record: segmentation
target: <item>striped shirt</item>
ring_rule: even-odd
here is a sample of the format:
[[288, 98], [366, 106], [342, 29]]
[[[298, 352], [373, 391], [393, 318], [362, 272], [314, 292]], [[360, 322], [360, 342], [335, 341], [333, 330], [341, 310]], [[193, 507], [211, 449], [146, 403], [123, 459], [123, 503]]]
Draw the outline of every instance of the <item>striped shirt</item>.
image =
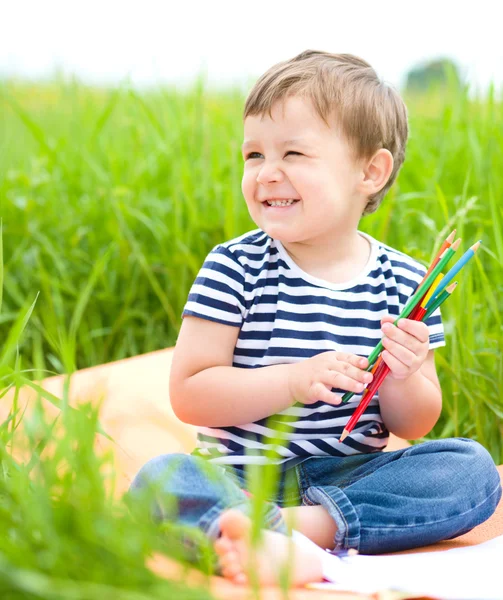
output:
[[[399, 316], [427, 270], [421, 263], [361, 232], [371, 245], [370, 257], [362, 271], [352, 280], [342, 283], [332, 283], [313, 276], [300, 269], [286, 251], [282, 243], [257, 229], [214, 247], [207, 257], [190, 291], [182, 316], [193, 316], [240, 328], [233, 356], [233, 367], [248, 369], [301, 361], [330, 350], [368, 356], [381, 339], [381, 318], [387, 315]], [[307, 405], [297, 402], [281, 412], [248, 424], [234, 426], [197, 428], [197, 444], [192, 454], [216, 463], [237, 465], [275, 463], [295, 464], [314, 456], [342, 456], [383, 451], [390, 436], [380, 415], [378, 391], [350, 435], [340, 444], [339, 437], [364, 392], [354, 395], [348, 403], [336, 406], [320, 401]], [[428, 319], [430, 350], [445, 345], [443, 325], [439, 309]], [[333, 387], [332, 391], [343, 394], [344, 390]]]

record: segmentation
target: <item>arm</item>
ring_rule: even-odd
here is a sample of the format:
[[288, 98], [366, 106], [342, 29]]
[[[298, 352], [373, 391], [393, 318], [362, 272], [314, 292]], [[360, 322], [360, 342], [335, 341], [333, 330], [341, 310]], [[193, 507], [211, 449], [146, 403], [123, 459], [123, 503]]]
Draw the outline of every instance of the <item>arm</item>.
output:
[[282, 411], [292, 405], [294, 401], [289, 389], [289, 374], [292, 364], [283, 364], [251, 369], [232, 367], [233, 355], [239, 333], [239, 328], [196, 317], [186, 316], [183, 320], [174, 353], [170, 376], [170, 399], [173, 410], [178, 418], [185, 423], [210, 427], [218, 427], [238, 425], [252, 422]]
[[394, 379], [390, 376], [386, 377], [379, 389], [379, 398], [381, 415], [386, 426], [392, 433], [404, 439], [417, 439], [429, 433], [439, 418], [442, 406], [442, 393], [435, 366], [434, 355], [434, 350], [429, 350], [426, 358], [421, 367], [406, 379]]

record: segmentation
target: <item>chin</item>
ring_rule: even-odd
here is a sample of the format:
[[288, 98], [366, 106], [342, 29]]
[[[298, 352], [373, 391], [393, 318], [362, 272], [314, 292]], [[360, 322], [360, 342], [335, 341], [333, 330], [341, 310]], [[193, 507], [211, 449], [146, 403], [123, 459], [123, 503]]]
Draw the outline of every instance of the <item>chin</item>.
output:
[[272, 238], [278, 240], [283, 243], [294, 243], [300, 241], [300, 237], [298, 233], [297, 233], [291, 229], [281, 227], [267, 226], [263, 226], [259, 225], [260, 228]]

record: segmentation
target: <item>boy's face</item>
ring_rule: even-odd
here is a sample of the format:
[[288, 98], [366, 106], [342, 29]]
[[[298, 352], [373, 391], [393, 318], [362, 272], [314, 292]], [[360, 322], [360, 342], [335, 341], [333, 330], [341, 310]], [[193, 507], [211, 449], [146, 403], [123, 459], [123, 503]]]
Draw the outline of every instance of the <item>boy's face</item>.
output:
[[[244, 141], [242, 150], [245, 163], [242, 181], [242, 189], [251, 217], [257, 226], [274, 238], [284, 242], [333, 243], [338, 232], [348, 234], [348, 228], [356, 229], [366, 202], [365, 198], [357, 192], [356, 187], [362, 176], [362, 168], [353, 158], [348, 144], [333, 127], [328, 128], [315, 112], [310, 101], [299, 97], [290, 97], [274, 105], [272, 109], [272, 120], [267, 114], [263, 116], [248, 116], [244, 123]], [[287, 207], [272, 207], [262, 200], [267, 198], [293, 199], [298, 201]]]

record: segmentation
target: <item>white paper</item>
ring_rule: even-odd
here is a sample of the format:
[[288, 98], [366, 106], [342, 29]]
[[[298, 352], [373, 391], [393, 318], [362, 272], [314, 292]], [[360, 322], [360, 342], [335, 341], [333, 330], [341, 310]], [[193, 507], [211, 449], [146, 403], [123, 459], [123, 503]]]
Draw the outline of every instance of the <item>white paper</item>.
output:
[[341, 558], [330, 554], [322, 549], [298, 531], [293, 531], [293, 538], [296, 543], [318, 553], [322, 560], [324, 577], [334, 583], [319, 583], [309, 584], [308, 588], [343, 590], [370, 594], [379, 591], [392, 589], [407, 592], [419, 596], [430, 596], [444, 600], [503, 600], [503, 535], [481, 544], [442, 551], [414, 553], [401, 555], [358, 555]]

